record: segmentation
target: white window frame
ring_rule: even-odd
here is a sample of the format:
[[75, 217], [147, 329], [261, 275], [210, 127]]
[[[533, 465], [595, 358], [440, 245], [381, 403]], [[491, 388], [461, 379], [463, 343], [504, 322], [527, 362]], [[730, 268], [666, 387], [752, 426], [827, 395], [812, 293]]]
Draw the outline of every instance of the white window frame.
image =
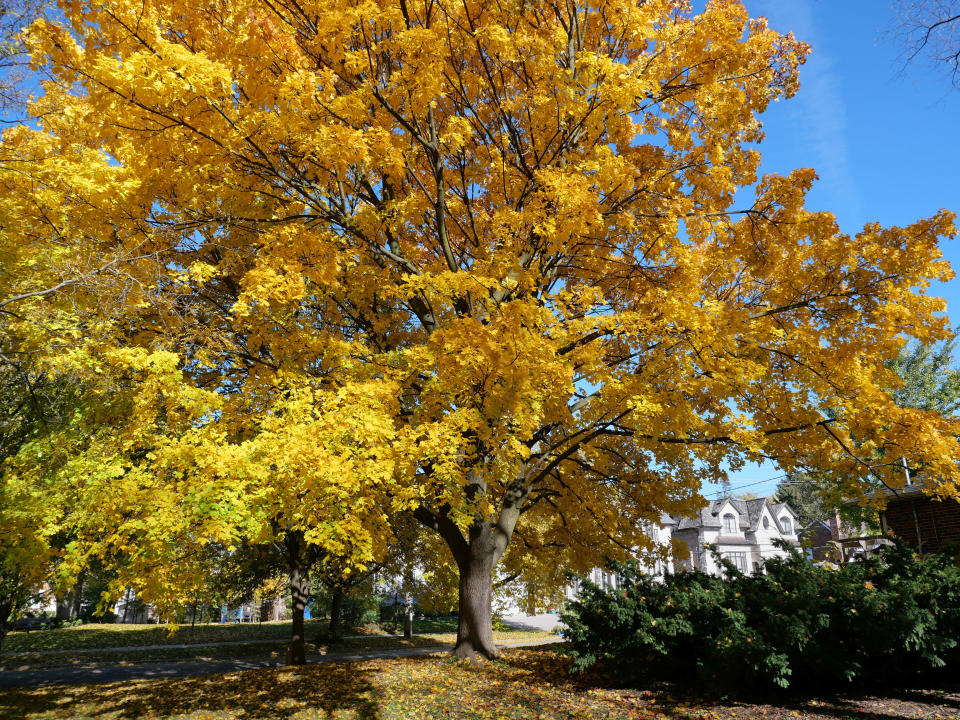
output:
[[748, 571], [748, 562], [747, 552], [743, 551], [731, 551], [729, 552], [724, 552], [722, 556], [725, 559], [730, 561], [742, 573], [746, 574]]
[[793, 523], [789, 517], [783, 516], [781, 519], [781, 525], [783, 526], [785, 534], [793, 534]]
[[725, 533], [736, 533], [738, 529], [737, 526], [737, 518], [734, 514], [727, 512], [723, 517], [723, 528]]

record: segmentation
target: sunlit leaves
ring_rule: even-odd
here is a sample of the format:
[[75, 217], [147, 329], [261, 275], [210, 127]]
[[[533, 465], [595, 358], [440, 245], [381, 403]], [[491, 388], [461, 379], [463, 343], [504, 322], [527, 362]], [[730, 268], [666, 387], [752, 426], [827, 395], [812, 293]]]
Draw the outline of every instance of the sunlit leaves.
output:
[[[758, 179], [760, 116], [771, 101], [793, 95], [808, 46], [753, 19], [737, 1], [712, 1], [698, 14], [672, 0], [508, 4], [487, 2], [116, 2], [71, 3], [63, 27], [39, 22], [29, 33], [35, 60], [55, 77], [34, 106], [37, 128], [10, 131], [3, 146], [18, 173], [4, 176], [10, 226], [2, 253], [25, 265], [51, 249], [43, 278], [72, 278], [78, 301], [57, 307], [65, 326], [96, 329], [93, 354], [128, 364], [118, 346], [143, 349], [126, 371], [146, 388], [132, 403], [117, 462], [102, 464], [156, 500], [155, 521], [118, 499], [159, 554], [164, 523], [168, 550], [244, 534], [264, 540], [291, 528], [362, 566], [386, 546], [390, 513], [421, 509], [458, 527], [498, 531], [508, 541], [522, 512], [507, 566], [533, 574], [561, 560], [576, 569], [648, 544], [642, 523], [695, 509], [699, 485], [753, 459], [776, 458], [787, 471], [804, 464], [834, 467], [864, 482], [899, 478], [899, 471], [871, 457], [900, 455], [944, 478], [943, 493], [956, 493], [954, 422], [897, 407], [885, 390], [883, 362], [897, 355], [904, 334], [931, 341], [946, 334], [942, 302], [924, 294], [932, 281], [951, 276], [937, 245], [956, 231], [946, 210], [900, 229], [869, 225], [853, 236], [839, 230], [832, 215], [804, 208], [813, 170]], [[20, 328], [38, 343], [34, 323]]]

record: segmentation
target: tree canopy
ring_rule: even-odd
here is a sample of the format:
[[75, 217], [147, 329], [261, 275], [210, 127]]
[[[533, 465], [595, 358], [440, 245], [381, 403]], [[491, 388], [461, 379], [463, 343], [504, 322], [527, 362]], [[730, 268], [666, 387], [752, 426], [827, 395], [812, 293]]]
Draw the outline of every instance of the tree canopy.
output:
[[[4, 250], [28, 260], [49, 247], [61, 261], [41, 291], [21, 292], [17, 312], [41, 314], [57, 303], [93, 349], [162, 370], [169, 383], [151, 386], [126, 426], [152, 437], [124, 466], [125, 498], [149, 491], [195, 509], [177, 519], [180, 538], [292, 529], [341, 552], [348, 537], [359, 565], [376, 555], [392, 513], [410, 513], [445, 540], [460, 570], [460, 654], [495, 654], [489, 627], [490, 577], [495, 566], [561, 580], [560, 566], [576, 570], [649, 546], [642, 523], [697, 508], [700, 484], [748, 461], [774, 457], [787, 470], [810, 460], [853, 477], [881, 476], [896, 484], [899, 470], [873, 458], [884, 451], [928, 467], [941, 494], [956, 495], [956, 424], [937, 413], [899, 406], [887, 389], [904, 334], [926, 341], [947, 337], [943, 300], [925, 294], [932, 280], [953, 277], [937, 243], [955, 232], [952, 213], [943, 210], [903, 228], [869, 224], [853, 235], [841, 232], [831, 214], [804, 209], [814, 171], [758, 177], [761, 114], [770, 102], [793, 95], [808, 46], [749, 17], [739, 1], [713, 0], [699, 15], [677, 0], [502, 3], [392, 0], [87, 1], [65, 5], [63, 24], [39, 20], [26, 38], [35, 62], [53, 77], [32, 107], [36, 126], [20, 126], [4, 134], [4, 192], [17, 211], [3, 233]], [[110, 516], [115, 536], [133, 538], [171, 522], [146, 503], [128, 519]]]
[[[895, 372], [896, 376], [888, 390], [896, 403], [901, 407], [925, 410], [954, 420], [960, 407], [960, 372], [956, 367], [955, 349], [956, 335], [938, 343], [916, 343], [905, 346], [896, 357], [886, 361], [886, 366]], [[789, 502], [797, 514], [802, 526], [816, 520], [824, 521], [836, 511], [843, 519], [857, 526], [864, 522], [871, 526], [876, 523], [875, 514], [856, 504], [855, 500], [866, 500], [867, 492], [883, 490], [883, 477], [853, 478], [839, 476], [834, 472], [813, 466], [803, 470], [792, 472], [778, 484], [776, 495], [779, 500]], [[905, 458], [901, 458], [901, 471], [928, 474], [923, 465], [903, 468]], [[871, 499], [875, 503], [884, 494], [875, 492]]]
[[956, 0], [897, 0], [895, 4], [898, 17], [898, 24], [892, 31], [903, 44], [905, 60], [909, 62], [920, 56], [925, 56], [935, 68], [944, 70], [950, 75], [954, 88], [960, 88], [960, 2]]

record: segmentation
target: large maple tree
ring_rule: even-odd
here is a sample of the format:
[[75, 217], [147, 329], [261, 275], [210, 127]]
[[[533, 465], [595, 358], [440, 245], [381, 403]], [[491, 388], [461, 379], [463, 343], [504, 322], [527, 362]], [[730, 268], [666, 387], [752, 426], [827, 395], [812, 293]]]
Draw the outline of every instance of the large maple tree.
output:
[[[952, 276], [937, 243], [955, 230], [946, 210], [901, 229], [869, 225], [853, 236], [840, 232], [832, 215], [803, 208], [814, 171], [758, 178], [760, 114], [771, 101], [792, 96], [807, 46], [750, 18], [738, 1], [716, 0], [696, 15], [685, 1], [295, 0], [85, 0], [63, 4], [65, 25], [37, 22], [27, 38], [35, 59], [54, 77], [32, 108], [39, 127], [9, 131], [4, 142], [26, 176], [41, 155], [99, 158], [85, 176], [58, 171], [76, 209], [56, 236], [94, 259], [85, 278], [115, 259], [126, 280], [110, 341], [177, 354], [185, 380], [217, 395], [216, 409], [193, 418], [189, 442], [155, 463], [187, 484], [233, 477], [234, 488], [260, 487], [249, 504], [234, 503], [319, 543], [344, 544], [343, 526], [375, 538], [388, 513], [407, 511], [444, 538], [459, 569], [460, 614], [456, 653], [494, 655], [490, 621], [491, 576], [498, 564], [560, 582], [559, 566], [580, 569], [648, 545], [643, 523], [697, 507], [699, 485], [751, 459], [774, 458], [787, 470], [806, 465], [837, 468], [860, 484], [899, 482], [901, 457], [939, 479], [930, 490], [956, 495], [956, 426], [939, 415], [898, 407], [885, 390], [895, 380], [882, 362], [897, 355], [904, 333], [927, 341], [947, 336], [942, 301], [924, 294], [932, 280]], [[54, 228], [37, 204], [21, 212], [21, 231], [34, 243]], [[338, 532], [316, 509], [283, 516], [283, 508], [308, 505], [312, 492], [336, 512]]]

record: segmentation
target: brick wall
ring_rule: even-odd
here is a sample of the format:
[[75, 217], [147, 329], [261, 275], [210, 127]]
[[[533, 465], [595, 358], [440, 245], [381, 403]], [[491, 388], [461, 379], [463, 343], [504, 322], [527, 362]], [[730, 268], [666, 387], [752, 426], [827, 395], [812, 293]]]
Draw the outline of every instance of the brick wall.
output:
[[936, 550], [947, 544], [953, 543], [960, 544], [960, 503], [952, 500], [937, 501], [931, 498], [914, 496], [909, 498], [889, 499], [885, 513], [886, 523], [895, 535], [903, 539], [915, 549], [918, 545], [917, 528], [919, 528], [923, 552]]
[[830, 528], [818, 523], [810, 527], [806, 528], [802, 531], [802, 544], [812, 550], [812, 559], [817, 562], [826, 560], [837, 561], [837, 552], [829, 543], [835, 539], [835, 538]]

